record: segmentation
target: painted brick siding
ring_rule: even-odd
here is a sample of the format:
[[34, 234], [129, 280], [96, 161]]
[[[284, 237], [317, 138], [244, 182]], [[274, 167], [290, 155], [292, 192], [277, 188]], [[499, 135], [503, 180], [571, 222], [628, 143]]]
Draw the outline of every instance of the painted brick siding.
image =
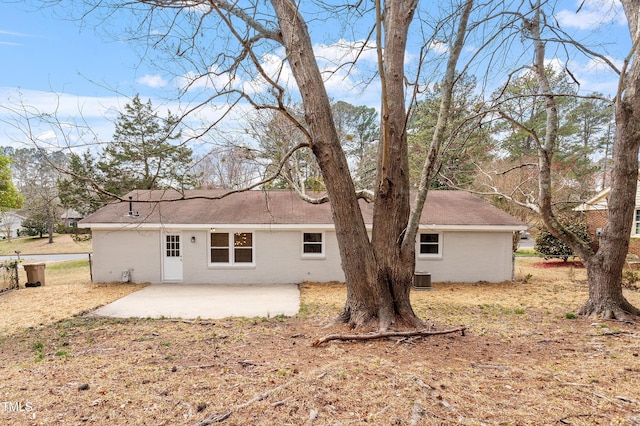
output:
[[599, 246], [596, 232], [598, 228], [604, 228], [608, 215], [608, 210], [591, 210], [586, 212], [586, 221], [589, 234], [592, 236], [592, 248], [596, 252]]
[[[586, 221], [589, 233], [593, 238], [592, 246], [595, 252], [598, 248], [598, 239], [596, 235], [597, 228], [604, 228], [608, 214], [608, 210], [592, 210], [586, 212]], [[630, 239], [629, 251], [627, 252], [640, 256], [640, 238], [632, 235]]]

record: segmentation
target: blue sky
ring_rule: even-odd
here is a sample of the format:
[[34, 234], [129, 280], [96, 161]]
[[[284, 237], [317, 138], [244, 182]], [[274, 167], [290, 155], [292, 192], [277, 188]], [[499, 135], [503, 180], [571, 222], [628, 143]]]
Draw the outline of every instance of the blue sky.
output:
[[[89, 21], [83, 23], [61, 18], [64, 8], [53, 11], [18, 2], [0, 0], [0, 55], [3, 64], [0, 74], [0, 145], [15, 145], [15, 141], [24, 138], [21, 134], [28, 126], [24, 118], [7, 112], [24, 107], [31, 111], [57, 113], [62, 121], [83, 120], [101, 140], [108, 140], [114, 130], [111, 121], [129, 98], [138, 93], [144, 99], [151, 98], [154, 106], [175, 111], [181, 107], [166, 101], [166, 95], [178, 85], [179, 79], [170, 77], [139, 58], [135, 45], [122, 41], [116, 41], [113, 36], [120, 23], [111, 21], [108, 29], [94, 27], [95, 22]], [[575, 15], [580, 1], [565, 1], [556, 10], [556, 18], [577, 37], [593, 43], [602, 42], [611, 60], [620, 65], [629, 47], [627, 26], [615, 0], [587, 0], [579, 13]], [[596, 90], [612, 95], [617, 83], [615, 76], [587, 58], [575, 56], [570, 64], [570, 69], [580, 80], [585, 91]], [[357, 104], [378, 105], [376, 88], [363, 91], [344, 76], [332, 80], [328, 87], [331, 97]], [[316, 44], [315, 50], [329, 56], [340, 50], [333, 44]], [[323, 32], [315, 41], [327, 43], [326, 28], [312, 29], [312, 34]], [[44, 128], [37, 128], [33, 133], [46, 132]], [[77, 134], [68, 138], [76, 140], [82, 138]]]

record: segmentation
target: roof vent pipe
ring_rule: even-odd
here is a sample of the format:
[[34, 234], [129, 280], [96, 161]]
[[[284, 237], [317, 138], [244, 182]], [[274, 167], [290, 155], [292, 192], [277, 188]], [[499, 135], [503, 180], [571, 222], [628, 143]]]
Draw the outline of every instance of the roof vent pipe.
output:
[[132, 201], [133, 196], [129, 196], [129, 209], [128, 216], [133, 217], [139, 217], [139, 212], [133, 212]]

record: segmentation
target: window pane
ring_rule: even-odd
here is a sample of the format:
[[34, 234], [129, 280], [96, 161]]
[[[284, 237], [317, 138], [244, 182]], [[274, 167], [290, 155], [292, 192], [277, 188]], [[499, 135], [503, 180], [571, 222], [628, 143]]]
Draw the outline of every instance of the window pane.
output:
[[211, 246], [214, 247], [228, 247], [229, 243], [229, 234], [227, 233], [211, 233]]
[[180, 235], [167, 235], [165, 239], [166, 253], [166, 257], [180, 257]]
[[306, 242], [313, 242], [318, 243], [322, 242], [322, 233], [304, 233], [303, 237], [303, 241]]
[[439, 246], [435, 245], [422, 244], [420, 247], [420, 254], [438, 254], [438, 247]]
[[322, 253], [322, 246], [321, 244], [313, 243], [308, 243], [303, 245], [303, 252], [306, 253]]
[[235, 248], [234, 251], [235, 263], [251, 263], [252, 261], [252, 249], [250, 248]]
[[437, 234], [420, 234], [420, 242], [423, 243], [438, 243], [438, 239], [439, 235]]
[[252, 233], [235, 233], [234, 236], [234, 247], [252, 247]]
[[227, 249], [211, 249], [211, 262], [214, 263], [229, 263], [229, 250]]

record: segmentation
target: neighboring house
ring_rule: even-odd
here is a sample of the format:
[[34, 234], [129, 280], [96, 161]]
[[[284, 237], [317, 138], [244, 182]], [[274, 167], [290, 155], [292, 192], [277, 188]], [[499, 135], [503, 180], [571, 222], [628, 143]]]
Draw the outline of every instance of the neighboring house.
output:
[[[96, 282], [109, 282], [130, 279], [135, 282], [174, 282], [230, 284], [322, 282], [344, 280], [330, 204], [307, 204], [290, 191], [248, 191], [215, 200], [205, 198], [224, 193], [216, 190], [187, 191], [184, 195], [189, 200], [179, 200], [178, 192], [156, 191], [135, 191], [129, 194], [131, 201], [109, 204], [80, 221], [79, 227], [91, 227], [93, 246], [93, 277]], [[514, 233], [527, 228], [523, 223], [479, 198], [463, 191], [431, 191], [427, 198], [416, 243], [417, 260], [416, 271], [429, 272], [435, 281], [476, 282], [481, 281], [498, 282], [512, 279], [513, 269], [512, 241]], [[373, 205], [360, 201], [365, 223], [371, 224]]]
[[21, 212], [15, 211], [10, 212], [0, 212], [0, 238], [4, 239], [11, 238], [15, 238], [19, 236], [19, 231], [22, 225], [22, 221], [26, 218]]
[[69, 228], [73, 228], [77, 227], [78, 223], [83, 217], [80, 213], [73, 209], [66, 209], [61, 215], [61, 219], [65, 227]]
[[[578, 211], [584, 212], [588, 231], [591, 236], [593, 249], [597, 251], [599, 244], [599, 238], [605, 226], [608, 216], [608, 204], [607, 204], [610, 188], [606, 188], [587, 201], [574, 209]], [[631, 231], [629, 249], [628, 253], [634, 255], [640, 256], [640, 184], [636, 192], [635, 203], [634, 220]]]

